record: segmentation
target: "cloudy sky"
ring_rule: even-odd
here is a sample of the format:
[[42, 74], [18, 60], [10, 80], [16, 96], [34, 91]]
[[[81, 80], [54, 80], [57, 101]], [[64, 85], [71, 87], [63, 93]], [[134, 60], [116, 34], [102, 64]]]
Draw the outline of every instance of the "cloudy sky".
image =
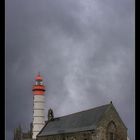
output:
[[44, 83], [47, 87], [46, 102], [46, 120], [47, 118], [47, 111], [50, 107], [54, 110], [54, 114], [56, 117], [84, 110], [108, 103], [112, 100], [121, 117], [128, 129], [128, 134], [131, 140], [135, 140], [134, 136], [135, 130], [135, 125], [134, 106], [135, 102], [134, 89], [134, 55], [135, 57], [134, 48], [134, 9], [135, 11], [134, 0], [6, 0], [5, 15], [6, 25], [5, 23], [6, 37], [5, 41], [6, 47], [6, 140], [12, 140], [14, 128], [21, 124], [24, 129], [28, 128], [29, 124], [32, 120], [32, 108], [33, 104], [32, 95], [32, 86], [34, 83], [34, 78], [39, 71], [44, 78]]

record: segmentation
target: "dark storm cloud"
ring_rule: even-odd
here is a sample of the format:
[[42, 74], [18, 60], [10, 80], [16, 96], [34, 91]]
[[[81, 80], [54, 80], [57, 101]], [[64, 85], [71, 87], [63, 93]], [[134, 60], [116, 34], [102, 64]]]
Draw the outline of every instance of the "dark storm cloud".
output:
[[134, 140], [134, 1], [132, 0], [103, 0], [99, 1], [95, 0], [58, 0], [26, 0], [22, 1], [16, 0], [6, 0], [6, 84], [6, 120], [7, 140], [11, 139], [13, 130], [20, 122], [25, 128], [32, 120], [32, 94], [31, 89], [34, 82], [35, 75], [40, 71], [44, 77], [44, 81], [47, 86], [46, 103], [46, 117], [48, 108], [53, 107], [55, 116], [60, 116], [90, 108], [110, 102], [112, 100], [126, 125], [128, 128], [128, 135]]

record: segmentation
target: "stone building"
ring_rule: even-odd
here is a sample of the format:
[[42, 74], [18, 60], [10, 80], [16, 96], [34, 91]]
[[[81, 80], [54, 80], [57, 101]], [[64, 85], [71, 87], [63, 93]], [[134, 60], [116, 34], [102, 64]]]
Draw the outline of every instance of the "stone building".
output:
[[45, 125], [42, 129], [37, 136], [37, 140], [127, 140], [127, 129], [120, 117], [114, 106], [111, 101], [111, 103], [106, 105], [101, 106], [91, 109], [76, 113], [61, 117], [55, 118], [54, 118], [52, 110], [49, 110], [48, 115], [48, 120]]

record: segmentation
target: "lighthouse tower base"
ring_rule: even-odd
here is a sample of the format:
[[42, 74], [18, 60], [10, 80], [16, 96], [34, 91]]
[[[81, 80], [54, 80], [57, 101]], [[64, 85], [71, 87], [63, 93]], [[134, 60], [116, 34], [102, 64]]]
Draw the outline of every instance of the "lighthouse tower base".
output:
[[45, 124], [45, 119], [44, 106], [44, 102], [45, 98], [44, 100], [44, 95], [34, 95], [34, 99], [33, 114], [33, 134], [32, 138], [35, 139], [36, 139], [37, 134], [38, 134]]

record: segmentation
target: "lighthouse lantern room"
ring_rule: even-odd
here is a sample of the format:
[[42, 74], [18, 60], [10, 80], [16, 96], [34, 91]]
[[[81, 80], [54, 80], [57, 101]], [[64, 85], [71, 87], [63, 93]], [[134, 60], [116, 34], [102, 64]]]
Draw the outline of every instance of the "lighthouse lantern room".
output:
[[43, 84], [43, 77], [38, 74], [35, 79], [35, 85], [33, 85], [33, 90], [32, 88], [33, 94], [33, 122], [32, 135], [32, 139], [36, 139], [37, 134], [38, 134], [45, 124], [45, 111], [44, 106], [45, 102], [45, 98], [44, 93], [45, 95], [45, 86]]

